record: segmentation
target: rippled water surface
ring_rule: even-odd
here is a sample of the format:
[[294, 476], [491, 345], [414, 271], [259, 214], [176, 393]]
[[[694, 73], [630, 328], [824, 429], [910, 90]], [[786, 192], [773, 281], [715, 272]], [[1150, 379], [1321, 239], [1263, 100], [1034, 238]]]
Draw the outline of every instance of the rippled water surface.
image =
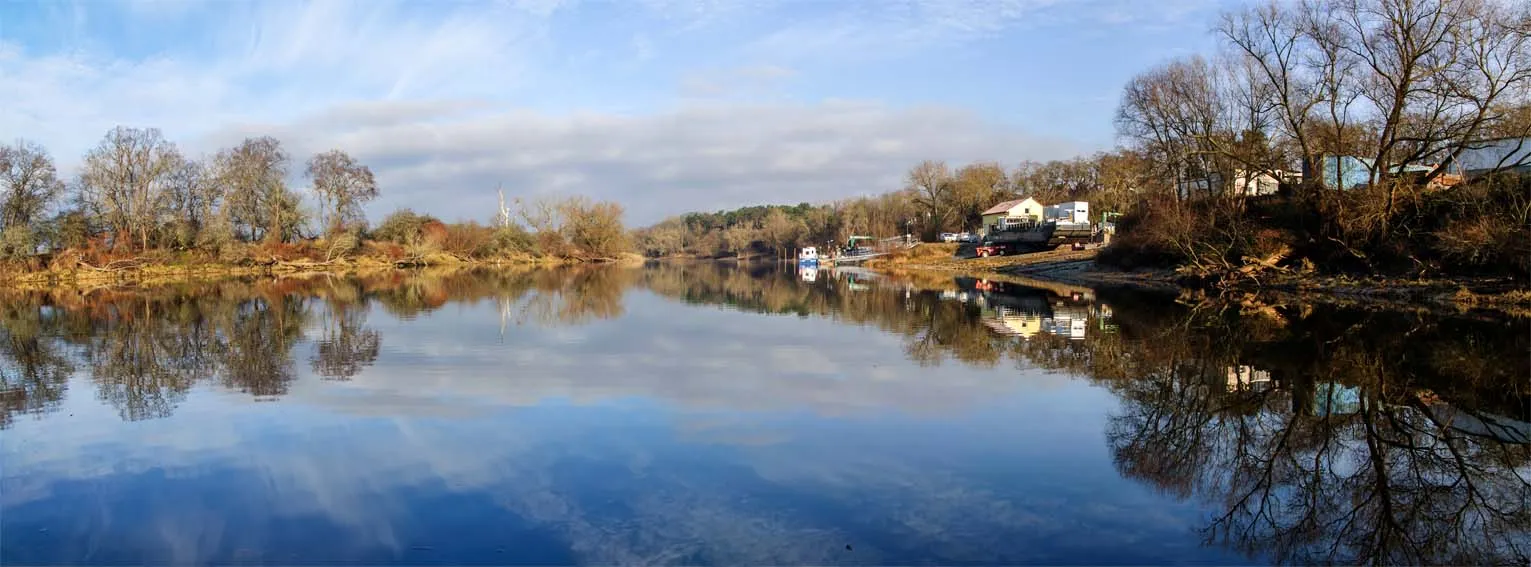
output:
[[1288, 306], [1245, 312], [1186, 308], [1169, 298], [935, 276], [909, 280], [825, 270], [812, 274], [703, 265], [242, 281], [137, 290], [0, 294], [0, 475], [0, 563], [329, 563], [1034, 564], [1525, 563], [1531, 546], [1531, 427], [1528, 322], [1469, 315], [1455, 317]]

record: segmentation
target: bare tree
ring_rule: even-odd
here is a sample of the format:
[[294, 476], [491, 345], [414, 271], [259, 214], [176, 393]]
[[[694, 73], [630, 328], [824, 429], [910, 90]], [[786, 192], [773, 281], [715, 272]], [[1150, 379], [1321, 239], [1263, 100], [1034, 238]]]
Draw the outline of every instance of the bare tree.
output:
[[136, 234], [142, 247], [147, 248], [150, 233], [160, 222], [172, 172], [184, 161], [174, 144], [164, 139], [157, 128], [144, 129], [117, 127], [107, 133], [101, 143], [87, 154], [80, 176], [81, 197], [105, 222], [108, 227], [117, 233], [114, 245], [124, 244]]
[[1202, 57], [1197, 56], [1178, 60], [1139, 75], [1129, 82], [1118, 110], [1116, 121], [1119, 134], [1131, 141], [1143, 152], [1148, 155], [1157, 175], [1177, 180], [1179, 195], [1186, 197], [1199, 190], [1209, 195], [1217, 195], [1220, 184], [1209, 182], [1220, 169], [1215, 160], [1218, 141], [1231, 138], [1228, 102], [1218, 83], [1219, 68]]
[[802, 223], [789, 217], [780, 209], [771, 209], [762, 223], [760, 233], [773, 249], [778, 257], [782, 257], [792, 250], [798, 239], [805, 231]]
[[308, 161], [306, 174], [314, 183], [313, 189], [319, 200], [322, 213], [321, 223], [329, 230], [337, 230], [345, 225], [362, 219], [361, 204], [378, 197], [378, 190], [372, 171], [366, 166], [353, 159], [349, 154], [337, 149], [315, 155]]
[[742, 226], [733, 226], [722, 231], [722, 243], [727, 247], [728, 251], [733, 253], [737, 257], [741, 257], [748, 249], [750, 245], [755, 239], [755, 231], [749, 228]]
[[[1517, 10], [1494, 0], [1344, 0], [1337, 2], [1276, 3], [1226, 16], [1218, 29], [1234, 52], [1245, 58], [1251, 75], [1246, 82], [1267, 91], [1281, 143], [1293, 146], [1306, 171], [1317, 173], [1325, 155], [1361, 156], [1368, 184], [1384, 188], [1384, 200], [1373, 219], [1385, 233], [1400, 199], [1445, 173], [1450, 163], [1485, 137], [1505, 133], [1504, 125], [1514, 120], [1514, 109], [1526, 106], [1531, 92], [1531, 10]], [[1334, 173], [1308, 177], [1314, 185], [1342, 177], [1341, 163], [1334, 161]], [[1400, 176], [1412, 166], [1426, 166], [1423, 176]]]
[[610, 258], [627, 249], [628, 235], [621, 219], [624, 212], [619, 204], [607, 201], [593, 202], [584, 197], [572, 197], [559, 202], [557, 209], [561, 222], [560, 230], [568, 242], [595, 256]]
[[239, 146], [219, 152], [214, 161], [215, 178], [225, 195], [229, 218], [246, 239], [283, 238], [297, 219], [293, 219], [297, 204], [296, 196], [287, 189], [285, 181], [289, 157], [276, 139], [270, 137], [246, 138]]
[[199, 160], [182, 160], [179, 166], [169, 175], [167, 199], [167, 210], [172, 220], [170, 227], [172, 239], [179, 246], [190, 246], [194, 244], [206, 225], [213, 219], [217, 207], [222, 197], [222, 186], [213, 181], [205, 165]]
[[667, 222], [641, 231], [640, 239], [642, 243], [643, 252], [660, 257], [680, 253], [685, 247], [685, 229], [677, 223]]
[[0, 147], [0, 227], [7, 228], [27, 225], [41, 218], [63, 192], [64, 184], [58, 177], [53, 160], [42, 146], [25, 140], [19, 140], [13, 145]]
[[1156, 185], [1150, 177], [1146, 175], [1144, 161], [1139, 153], [1129, 150], [1118, 151], [1097, 156], [1100, 185], [1100, 193], [1091, 198], [1099, 212], [1123, 212], [1131, 200], [1138, 196], [1152, 191]]
[[[1297, 13], [1280, 4], [1273, 2], [1266, 5], [1226, 14], [1218, 27], [1218, 31], [1239, 57], [1243, 71], [1243, 85], [1249, 94], [1251, 118], [1256, 116], [1267, 117], [1285, 138], [1269, 140], [1275, 146], [1287, 140], [1294, 147], [1305, 170], [1317, 171], [1317, 152], [1308, 135], [1311, 121], [1325, 94], [1318, 79], [1327, 75], [1322, 70], [1332, 70], [1333, 58], [1314, 57], [1309, 54], [1310, 38], [1316, 28], [1306, 16], [1313, 7], [1307, 6]], [[1290, 161], [1279, 157], [1269, 161], [1280, 163]]]
[[944, 162], [927, 160], [919, 164], [909, 171], [906, 177], [908, 189], [914, 193], [916, 204], [927, 213], [935, 230], [945, 228], [957, 206], [953, 194], [953, 177], [949, 168]]
[[979, 225], [982, 211], [1010, 193], [1010, 180], [1002, 166], [994, 162], [978, 162], [958, 168], [953, 185], [953, 198], [960, 226], [964, 230], [974, 229]]
[[[1445, 103], [1441, 112], [1431, 114], [1441, 118], [1437, 128], [1425, 127], [1423, 135], [1435, 134], [1447, 140], [1458, 140], [1463, 143], [1447, 144], [1440, 156], [1430, 155], [1430, 139], [1403, 139], [1414, 146], [1415, 153], [1408, 157], [1450, 163], [1476, 142], [1489, 137], [1525, 137], [1531, 134], [1531, 122], [1525, 116], [1531, 108], [1531, 6], [1521, 5], [1519, 11], [1490, 0], [1465, 2], [1463, 18], [1450, 31], [1457, 52], [1449, 61], [1445, 70], [1431, 86]], [[1435, 168], [1427, 180], [1444, 174], [1445, 168]], [[1523, 163], [1497, 163], [1501, 167], [1517, 167]]]

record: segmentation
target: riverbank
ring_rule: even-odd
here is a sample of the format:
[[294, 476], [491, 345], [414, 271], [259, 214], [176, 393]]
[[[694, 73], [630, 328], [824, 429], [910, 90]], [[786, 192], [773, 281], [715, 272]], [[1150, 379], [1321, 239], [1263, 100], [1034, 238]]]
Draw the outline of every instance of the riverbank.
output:
[[432, 254], [423, 257], [395, 260], [371, 256], [348, 257], [325, 261], [272, 259], [265, 261], [218, 262], [200, 258], [177, 257], [173, 255], [153, 255], [117, 260], [97, 266], [83, 262], [57, 263], [45, 268], [33, 269], [14, 265], [0, 268], [0, 287], [15, 289], [47, 289], [63, 287], [83, 287], [94, 288], [131, 285], [209, 281], [234, 278], [318, 275], [364, 275], [390, 272], [440, 268], [455, 269], [484, 268], [533, 268], [595, 263], [641, 264], [642, 258], [634, 253], [615, 258], [597, 258], [589, 259], [524, 255], [477, 259], [448, 254]]
[[1421, 279], [1369, 278], [1292, 273], [1260, 273], [1219, 286], [1199, 286], [1195, 280], [1169, 269], [1124, 271], [1095, 263], [1098, 250], [1057, 250], [1012, 256], [982, 258], [957, 256], [957, 244], [924, 244], [910, 251], [867, 264], [869, 268], [888, 273], [927, 271], [984, 277], [1021, 278], [1094, 288], [1123, 288], [1179, 295], [1184, 302], [1230, 302], [1245, 305], [1274, 305], [1298, 303], [1323, 303], [1343, 306], [1456, 311], [1489, 310], [1520, 317], [1531, 317], [1531, 290], [1510, 278]]

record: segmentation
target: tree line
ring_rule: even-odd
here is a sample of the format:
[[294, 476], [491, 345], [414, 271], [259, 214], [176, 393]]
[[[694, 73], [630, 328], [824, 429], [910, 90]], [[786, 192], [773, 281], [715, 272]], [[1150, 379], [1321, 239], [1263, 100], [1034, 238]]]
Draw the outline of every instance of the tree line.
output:
[[1082, 199], [1096, 203], [1097, 210], [1116, 210], [1129, 204], [1138, 181], [1140, 158], [1134, 151], [1121, 150], [1064, 160], [1042, 162], [1024, 161], [1009, 169], [997, 161], [976, 162], [954, 167], [943, 161], [923, 161], [906, 172], [901, 189], [877, 195], [841, 200], [827, 204], [763, 205], [710, 213], [696, 212], [676, 216], [635, 232], [638, 250], [650, 256], [686, 255], [721, 257], [766, 254], [787, 255], [799, 247], [843, 244], [852, 236], [890, 237], [908, 234], [927, 241], [944, 232], [974, 232], [980, 230], [982, 211], [1000, 202], [1030, 196], [1045, 204]]
[[[317, 153], [298, 164], [277, 138], [255, 136], [205, 157], [189, 156], [156, 128], [115, 127], [83, 157], [76, 177], [65, 180], [45, 147], [23, 139], [0, 147], [0, 259], [26, 262], [34, 270], [58, 256], [99, 262], [171, 252], [193, 253], [205, 260], [244, 261], [263, 256], [285, 256], [327, 260], [363, 254], [381, 255], [392, 261], [444, 253], [466, 260], [508, 256], [609, 257], [626, 251], [627, 243], [620, 205], [577, 197], [516, 201], [516, 211], [504, 207], [491, 225], [465, 222], [451, 224], [404, 209], [389, 216], [373, 231], [362, 208], [381, 194], [373, 170], [340, 148]], [[287, 181], [296, 172], [307, 182], [313, 207]]]

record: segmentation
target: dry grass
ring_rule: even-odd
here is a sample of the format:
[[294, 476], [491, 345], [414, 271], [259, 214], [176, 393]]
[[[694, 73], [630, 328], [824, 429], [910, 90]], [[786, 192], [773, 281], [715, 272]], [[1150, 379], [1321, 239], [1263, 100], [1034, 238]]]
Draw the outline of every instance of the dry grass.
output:
[[[39, 290], [57, 287], [95, 288], [128, 285], [136, 286], [219, 280], [228, 278], [286, 276], [305, 274], [359, 274], [399, 269], [407, 253], [394, 244], [369, 242], [358, 256], [324, 261], [320, 252], [310, 245], [258, 245], [231, 261], [156, 252], [135, 257], [123, 257], [103, 266], [81, 263], [80, 257], [70, 262], [55, 262], [47, 268], [17, 263], [0, 266], [0, 287]], [[430, 252], [409, 260], [415, 264], [415, 268], [439, 266], [528, 266], [573, 264], [580, 260], [516, 253], [508, 253], [491, 257], [475, 259], [443, 252]]]

